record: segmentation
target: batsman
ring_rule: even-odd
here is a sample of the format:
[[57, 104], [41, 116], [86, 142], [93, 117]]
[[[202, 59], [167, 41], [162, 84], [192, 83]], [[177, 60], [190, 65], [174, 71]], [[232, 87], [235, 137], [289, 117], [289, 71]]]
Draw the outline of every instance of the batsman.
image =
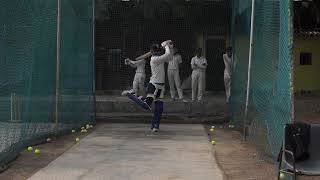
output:
[[[159, 44], [152, 44], [150, 47], [150, 52], [143, 55], [143, 58], [146, 59], [148, 55], [151, 55], [150, 65], [151, 67], [151, 75], [150, 80], [147, 87], [147, 97], [138, 97], [134, 94], [127, 92], [126, 95], [136, 103], [143, 108], [151, 110], [152, 103], [154, 102], [154, 111], [153, 118], [151, 124], [151, 130], [154, 132], [158, 132], [163, 111], [163, 102], [165, 87], [165, 68], [164, 64], [172, 59], [173, 53], [172, 51], [173, 47], [173, 43], [170, 39], [161, 43], [161, 47]], [[141, 58], [136, 58], [137, 61]], [[163, 52], [164, 49], [164, 54]]]

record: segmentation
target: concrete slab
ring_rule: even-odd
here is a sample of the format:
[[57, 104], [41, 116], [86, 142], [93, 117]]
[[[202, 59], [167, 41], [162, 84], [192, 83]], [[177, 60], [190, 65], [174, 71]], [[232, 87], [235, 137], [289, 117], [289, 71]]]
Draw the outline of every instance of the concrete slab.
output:
[[29, 180], [129, 180], [208, 180], [223, 180], [222, 173], [218, 167], [215, 160], [209, 143], [202, 125], [181, 125], [173, 124], [161, 126], [161, 130], [158, 134], [153, 134], [148, 130], [148, 125], [140, 124], [102, 124], [93, 132], [72, 148], [57, 159], [31, 177]]

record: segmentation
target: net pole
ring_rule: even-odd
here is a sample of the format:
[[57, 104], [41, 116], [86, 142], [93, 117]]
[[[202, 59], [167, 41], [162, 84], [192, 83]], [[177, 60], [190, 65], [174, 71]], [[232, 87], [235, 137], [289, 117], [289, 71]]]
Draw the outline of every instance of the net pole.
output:
[[14, 97], [13, 101], [14, 109], [13, 108], [14, 112], [14, 119], [12, 120], [16, 121], [17, 119], [17, 100], [16, 93], [14, 93]]
[[[294, 94], [295, 90], [295, 84], [294, 80], [295, 76], [295, 70], [294, 61], [292, 57], [292, 53], [294, 48], [294, 43], [291, 43], [290, 52], [291, 60], [290, 69], [291, 67], [290, 80], [290, 87], [291, 105], [291, 122], [294, 123], [295, 123], [295, 98]], [[289, 3], [289, 35], [292, 39], [294, 35], [293, 30], [294, 29], [293, 24], [293, 2], [291, 1], [287, 2]]]
[[254, 45], [253, 44], [254, 27], [254, 23], [255, 17], [254, 18], [255, 6], [255, 0], [252, 0], [252, 4], [251, 19], [250, 36], [250, 42], [249, 55], [248, 70], [247, 81], [246, 96], [245, 113], [245, 115], [243, 123], [243, 127], [244, 141], [246, 141], [246, 126], [248, 115], [248, 109], [250, 94], [251, 77], [251, 73], [252, 57], [252, 50]]
[[93, 73], [92, 91], [93, 95], [93, 105], [94, 115], [93, 119], [95, 123], [96, 117], [96, 88], [95, 90], [96, 84], [96, 76], [95, 69], [96, 65], [95, 56], [95, 10], [96, 12], [95, 0], [92, 0], [93, 11], [92, 14], [92, 39], [93, 43], [92, 45], [93, 47], [92, 52], [93, 68], [92, 74]]
[[59, 113], [58, 109], [59, 103], [59, 97], [60, 73], [60, 60], [61, 48], [60, 50], [61, 44], [61, 38], [60, 40], [61, 32], [61, 11], [61, 0], [57, 0], [57, 23], [56, 48], [57, 48], [56, 53], [56, 81], [55, 86], [56, 84], [55, 93], [55, 132], [57, 136], [58, 131], [58, 127], [59, 117], [58, 119]]
[[10, 117], [12, 118], [10, 118], [12, 123], [13, 119], [13, 93], [11, 93], [10, 104]]

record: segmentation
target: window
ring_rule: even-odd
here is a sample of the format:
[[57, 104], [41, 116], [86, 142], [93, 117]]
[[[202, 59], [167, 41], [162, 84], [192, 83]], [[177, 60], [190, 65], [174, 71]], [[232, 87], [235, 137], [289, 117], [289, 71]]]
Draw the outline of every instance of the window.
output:
[[304, 52], [300, 53], [300, 65], [312, 65], [312, 53], [307, 53]]

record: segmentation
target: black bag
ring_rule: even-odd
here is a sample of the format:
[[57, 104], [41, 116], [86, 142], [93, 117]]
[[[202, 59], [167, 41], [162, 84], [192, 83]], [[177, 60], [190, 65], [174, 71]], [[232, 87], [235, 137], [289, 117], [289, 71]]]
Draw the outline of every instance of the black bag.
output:
[[306, 160], [309, 158], [309, 154], [310, 134], [310, 125], [305, 123], [293, 123], [295, 124], [291, 124], [287, 125], [287, 131], [285, 135], [288, 142], [286, 142], [286, 149], [291, 151], [294, 153], [296, 162], [297, 161], [301, 161]]

